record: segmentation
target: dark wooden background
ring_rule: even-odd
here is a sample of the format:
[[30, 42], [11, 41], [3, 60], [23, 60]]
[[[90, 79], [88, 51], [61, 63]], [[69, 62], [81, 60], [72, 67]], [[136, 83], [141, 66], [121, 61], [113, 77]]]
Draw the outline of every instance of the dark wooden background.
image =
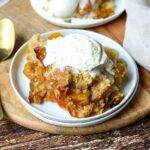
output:
[[6, 119], [0, 121], [0, 149], [3, 150], [10, 150], [8, 149], [17, 150], [48, 150], [46, 149], [55, 150], [76, 150], [80, 149], [87, 150], [104, 150], [102, 149], [111, 150], [149, 150], [150, 148], [150, 118], [146, 118], [134, 124], [124, 128], [117, 130], [109, 132], [92, 135], [84, 136], [73, 136], [53, 135], [39, 132], [28, 129], [15, 124], [11, 122]]
[[[11, 122], [6, 118], [0, 121], [0, 150], [7, 150], [11, 149], [16, 150], [42, 150], [46, 149], [55, 150], [70, 150], [74, 149], [97, 150], [104, 150], [102, 149], [111, 150], [146, 150], [150, 149], [150, 118], [148, 117], [134, 124], [124, 128], [117, 130], [98, 134], [85, 136], [73, 136], [53, 135], [39, 132], [28, 129], [20, 126]], [[29, 0], [10, 0], [12, 1], [0, 9], [0, 19], [5, 17], [9, 17], [13, 20], [16, 27], [16, 33], [17, 37], [15, 50], [30, 37], [30, 36], [38, 31], [41, 32], [47, 31], [48, 29], [49, 23], [44, 20], [40, 17], [36, 15], [36, 14], [32, 9], [30, 5]], [[120, 18], [110, 23], [105, 26], [100, 27], [91, 29], [91, 30], [95, 31], [99, 30], [101, 34], [106, 34], [121, 44], [123, 39], [124, 34], [125, 18], [125, 12]], [[142, 78], [146, 89], [150, 92], [149, 80], [150, 78]], [[120, 24], [121, 28], [118, 30], [111, 27], [111, 24], [118, 24], [119, 20], [124, 20]], [[149, 74], [144, 69], [140, 69], [142, 74], [149, 76]], [[40, 24], [41, 28], [38, 27], [39, 20], [43, 24]], [[53, 25], [53, 29], [58, 29], [59, 27]], [[31, 19], [31, 15], [34, 16]], [[19, 23], [22, 26], [18, 26]], [[26, 31], [29, 34], [25, 34]], [[34, 25], [36, 22], [37, 26]]]

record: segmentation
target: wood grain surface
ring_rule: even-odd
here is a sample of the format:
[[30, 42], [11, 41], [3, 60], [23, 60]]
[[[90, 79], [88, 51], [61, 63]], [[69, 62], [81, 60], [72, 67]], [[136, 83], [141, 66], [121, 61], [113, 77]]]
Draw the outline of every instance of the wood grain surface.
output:
[[57, 150], [149, 150], [150, 146], [150, 120], [149, 118], [145, 118], [145, 119], [130, 126], [126, 127], [122, 129], [104, 133], [94, 134], [96, 135], [80, 136], [75, 136], [53, 135], [34, 131], [17, 125], [11, 122], [6, 119], [0, 122], [0, 129], [1, 127], [0, 136], [0, 149], [3, 150]]
[[[60, 149], [96, 149], [94, 150], [101, 149], [140, 149], [150, 149], [150, 120], [148, 116], [147, 118], [125, 128], [109, 132], [92, 135], [86, 136], [74, 136], [52, 135], [43, 133], [30, 130], [15, 124], [11, 122], [6, 118], [0, 122], [0, 149]], [[60, 28], [50, 24], [37, 15], [32, 9], [28, 0], [11, 0], [8, 4], [1, 8], [0, 9], [0, 18], [8, 17], [14, 21], [16, 29], [16, 34], [17, 36], [15, 50], [19, 47], [35, 33], [39, 32], [39, 33]], [[124, 35], [125, 25], [125, 13], [120, 18], [104, 26], [96, 28], [90, 29], [91, 30], [104, 34], [122, 44], [123, 39]], [[149, 83], [150, 79], [150, 74], [146, 71], [143, 68], [139, 67], [140, 73], [140, 84], [143, 90], [143, 87], [147, 93], [150, 93], [150, 87]], [[5, 70], [8, 71], [8, 69], [6, 66]]]

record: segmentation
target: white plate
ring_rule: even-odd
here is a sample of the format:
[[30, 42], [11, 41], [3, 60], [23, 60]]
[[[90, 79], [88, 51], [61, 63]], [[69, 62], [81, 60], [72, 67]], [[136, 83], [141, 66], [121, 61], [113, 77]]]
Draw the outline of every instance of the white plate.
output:
[[[39, 114], [43, 115], [43, 116], [52, 118], [56, 120], [64, 121], [69, 122], [81, 122], [93, 120], [102, 117], [106, 116], [116, 110], [125, 103], [126, 103], [132, 94], [135, 88], [138, 81], [138, 72], [137, 67], [135, 63], [128, 53], [118, 44], [114, 41], [104, 36], [97, 33], [92, 32], [83, 30], [71, 30], [67, 29], [58, 31], [65, 35], [72, 33], [78, 33], [86, 35], [98, 41], [103, 44], [115, 49], [119, 52], [120, 57], [126, 60], [127, 66], [128, 64], [127, 80], [122, 89], [125, 94], [125, 96], [121, 103], [109, 110], [99, 115], [98, 115], [91, 117], [79, 119], [77, 118], [71, 117], [67, 111], [59, 107], [56, 103], [50, 102], [44, 102], [44, 103], [40, 105], [34, 104], [29, 104], [28, 100], [27, 99], [29, 92], [29, 81], [25, 75], [23, 73], [23, 69], [26, 62], [26, 51], [27, 43], [24, 44], [18, 51], [13, 58], [10, 70], [10, 79], [14, 90], [19, 97], [22, 102], [27, 104], [31, 106], [33, 110]], [[42, 34], [43, 39], [48, 37], [48, 36], [57, 31], [51, 31], [53, 32], [49, 32]]]
[[44, 3], [45, 5], [45, 0], [30, 0], [32, 6], [36, 13], [42, 17], [49, 22], [59, 26], [70, 28], [86, 28], [93, 27], [105, 24], [117, 18], [118, 17], [124, 12], [125, 8], [125, 0], [115, 0], [116, 7], [115, 11], [115, 15], [108, 17], [104, 19], [72, 19], [72, 21], [73, 22], [69, 23], [63, 21], [65, 20], [53, 17], [51, 17], [49, 13], [44, 10], [43, 9]]
[[108, 115], [101, 118], [100, 118], [93, 120], [85, 122], [75, 122], [77, 123], [71, 122], [73, 123], [69, 122], [71, 123], [67, 122], [69, 123], [65, 122], [62, 122], [48, 118], [45, 117], [39, 114], [26, 105], [26, 103], [24, 103], [25, 108], [36, 117], [41, 120], [47, 123], [59, 126], [68, 127], [81, 127], [90, 126], [102, 123], [112, 118], [123, 110], [129, 103], [132, 99], [135, 94], [136, 90], [137, 90], [138, 84], [137, 85], [133, 93], [126, 103], [119, 108], [115, 111], [110, 114], [108, 114]]
[[98, 119], [85, 122], [63, 122], [56, 120], [51, 119], [53, 118], [48, 118], [39, 114], [31, 108], [29, 104], [28, 106], [26, 103], [23, 103], [23, 104], [27, 110], [31, 113], [36, 117], [41, 120], [47, 123], [60, 126], [67, 127], [82, 127], [94, 125], [99, 124], [108, 120], [112, 118], [119, 113], [127, 106], [134, 96], [136, 92], [138, 86], [138, 82], [134, 91], [131, 96], [126, 103], [125, 103], [119, 108], [106, 116], [102, 117], [103, 118], [98, 118]]

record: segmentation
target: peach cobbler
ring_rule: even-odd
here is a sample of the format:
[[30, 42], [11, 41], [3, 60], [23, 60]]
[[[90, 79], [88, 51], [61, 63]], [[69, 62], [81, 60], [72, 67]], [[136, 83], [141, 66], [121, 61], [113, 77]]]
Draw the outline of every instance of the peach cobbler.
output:
[[61, 107], [65, 109], [69, 112], [71, 116], [79, 118], [87, 117], [99, 114], [113, 107], [122, 101], [124, 97], [124, 93], [121, 91], [121, 87], [125, 79], [125, 75], [127, 71], [127, 67], [125, 62], [119, 58], [118, 54], [115, 50], [105, 47], [95, 40], [84, 35], [79, 34], [75, 34], [63, 35], [57, 32], [51, 35], [45, 40], [41, 39], [40, 35], [33, 36], [29, 42], [27, 50], [27, 61], [24, 68], [24, 73], [30, 80], [30, 90], [28, 99], [30, 103], [42, 104], [44, 101], [48, 101], [55, 102]]
[[51, 16], [58, 18], [66, 19], [67, 18], [78, 18], [82, 19], [87, 18], [97, 19], [104, 18], [111, 16], [115, 14], [115, 1], [113, 0], [47, 0], [45, 5], [44, 10], [48, 12]]

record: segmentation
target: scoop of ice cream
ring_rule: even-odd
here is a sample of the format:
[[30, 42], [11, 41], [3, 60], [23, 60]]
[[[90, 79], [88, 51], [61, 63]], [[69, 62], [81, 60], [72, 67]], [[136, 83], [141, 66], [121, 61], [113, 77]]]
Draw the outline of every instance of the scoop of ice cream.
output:
[[113, 66], [113, 63], [109, 58], [105, 52], [100, 44], [96, 41], [84, 35], [78, 34], [69, 34], [71, 35], [67, 35], [64, 37], [58, 38], [53, 40], [49, 40], [47, 41], [46, 50], [46, 56], [44, 60], [44, 65], [47, 66], [52, 64], [56, 66], [61, 68], [69, 66], [76, 70], [83, 71], [89, 71], [92, 76], [96, 76], [100, 74], [101, 70], [105, 68], [108, 72], [112, 70]]
[[77, 8], [79, 1], [80, 0], [51, 0], [50, 3], [49, 12], [51, 12], [53, 16], [54, 15], [55, 17], [66, 18], [72, 16]]

